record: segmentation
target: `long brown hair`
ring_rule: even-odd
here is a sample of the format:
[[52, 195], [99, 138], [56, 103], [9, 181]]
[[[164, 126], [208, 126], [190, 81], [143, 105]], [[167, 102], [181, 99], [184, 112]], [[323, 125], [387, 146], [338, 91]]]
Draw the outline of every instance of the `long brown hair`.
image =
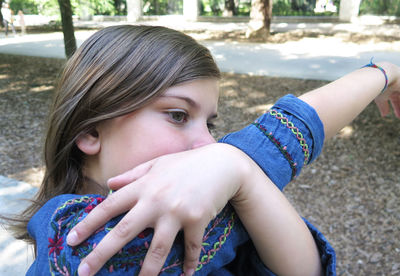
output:
[[95, 33], [87, 40], [82, 45], [68, 61], [61, 76], [50, 113], [49, 121], [44, 150], [44, 156], [46, 169], [44, 178], [40, 188], [32, 204], [21, 215], [18, 219], [19, 223], [15, 224], [12, 228], [14, 235], [18, 238], [33, 243], [33, 239], [29, 236], [26, 229], [27, 223], [43, 204], [53, 197], [61, 194], [76, 193], [82, 189], [83, 179], [82, 169], [85, 155], [77, 148], [75, 141], [79, 135], [93, 131], [96, 125], [105, 120], [111, 119], [134, 111], [143, 106], [172, 86], [188, 81], [201, 78], [220, 78], [220, 73], [208, 49], [198, 43], [190, 37], [180, 32], [163, 27], [147, 26], [120, 25], [106, 28]]

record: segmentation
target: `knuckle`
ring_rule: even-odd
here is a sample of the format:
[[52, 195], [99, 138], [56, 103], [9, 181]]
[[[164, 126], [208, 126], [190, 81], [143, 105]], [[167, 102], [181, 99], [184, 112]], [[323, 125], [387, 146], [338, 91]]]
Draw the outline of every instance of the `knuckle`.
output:
[[107, 257], [99, 250], [95, 249], [85, 258], [85, 262], [88, 263], [91, 268], [96, 268], [101, 267], [101, 266], [107, 259]]
[[113, 230], [115, 235], [119, 238], [126, 239], [124, 238], [128, 237], [131, 230], [131, 228], [129, 222], [126, 220], [122, 219], [114, 228]]
[[158, 263], [162, 262], [164, 260], [168, 253], [168, 250], [165, 244], [158, 242], [160, 243], [155, 244], [153, 248], [152, 246], [149, 251], [150, 257], [155, 261]]
[[191, 209], [193, 210], [188, 210], [186, 213], [186, 220], [188, 224], [193, 224], [198, 223], [198, 222], [203, 220], [205, 216], [205, 212], [203, 210], [199, 209]]
[[185, 243], [185, 251], [186, 259], [190, 261], [197, 261], [197, 256], [201, 249], [201, 245], [198, 243], [191, 241], [189, 241]]
[[117, 199], [115, 194], [110, 194], [99, 206], [98, 204], [98, 208], [104, 213], [108, 213], [106, 212], [113, 208], [118, 205]]
[[79, 221], [78, 225], [76, 225], [73, 229], [76, 233], [79, 238], [87, 237], [86, 236], [87, 234], [92, 228], [91, 222], [90, 224], [87, 218], [80, 221]]

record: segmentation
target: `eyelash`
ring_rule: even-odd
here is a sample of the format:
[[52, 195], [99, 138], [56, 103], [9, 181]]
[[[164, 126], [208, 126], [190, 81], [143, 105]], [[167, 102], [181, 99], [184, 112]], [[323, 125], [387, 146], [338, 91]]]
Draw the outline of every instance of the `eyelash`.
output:
[[[168, 111], [167, 113], [171, 120], [176, 124], [183, 124], [187, 122], [188, 120], [189, 115], [184, 111], [175, 110], [173, 111]], [[207, 128], [211, 131], [216, 129], [216, 125], [213, 123], [207, 122]], [[177, 120], [173, 118], [175, 114], [176, 116], [177, 114], [185, 116], [183, 117], [183, 121]]]
[[[173, 111], [168, 111], [167, 113], [172, 121], [177, 124], [183, 124], [187, 122], [188, 120], [189, 115], [185, 112], [183, 111], [175, 110]], [[183, 115], [183, 121], [181, 120], [176, 120], [174, 117], [174, 115], [178, 115], [176, 114]]]

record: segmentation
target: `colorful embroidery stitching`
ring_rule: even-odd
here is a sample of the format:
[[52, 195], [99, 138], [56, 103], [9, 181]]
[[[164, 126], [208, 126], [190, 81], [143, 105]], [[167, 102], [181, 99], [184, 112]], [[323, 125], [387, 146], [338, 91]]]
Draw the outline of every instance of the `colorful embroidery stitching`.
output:
[[[83, 196], [78, 198], [72, 199], [67, 201], [55, 211], [52, 218], [51, 225], [54, 234], [53, 238], [48, 239], [50, 269], [51, 275], [77, 275], [76, 271], [71, 270], [70, 257], [67, 257], [69, 253], [65, 250], [70, 247], [66, 245], [64, 238], [73, 227], [88, 213], [101, 202], [105, 199], [101, 197], [95, 197]], [[200, 257], [200, 263], [195, 271], [201, 270], [205, 265], [211, 261], [227, 240], [235, 224], [235, 214], [231, 209], [225, 208], [214, 220], [212, 224], [208, 227], [205, 235], [203, 239], [202, 253]], [[143, 263], [146, 254], [153, 234], [153, 230], [147, 229], [138, 235], [136, 239], [145, 239], [145, 242], [140, 242], [138, 246], [125, 247], [112, 257], [112, 259], [106, 262], [105, 267], [108, 272], [114, 272], [119, 270], [128, 271], [133, 268], [140, 268]], [[175, 274], [182, 269], [183, 261], [183, 246], [179, 245], [182, 250], [176, 250], [177, 254], [173, 256], [171, 255], [161, 272], [169, 274], [171, 273]], [[96, 243], [86, 241], [72, 248], [72, 255], [82, 259], [88, 255], [96, 246]], [[101, 231], [108, 232], [116, 225], [111, 225], [100, 228], [96, 233]]]
[[294, 126], [294, 124], [287, 119], [289, 118], [284, 117], [282, 113], [280, 113], [276, 110], [272, 109], [274, 110], [270, 110], [269, 114], [279, 120], [283, 124], [287, 126], [296, 137], [297, 138], [304, 153], [304, 164], [308, 164], [307, 163], [309, 159], [309, 148], [306, 141], [298, 128]]
[[273, 136], [272, 132], [267, 132], [267, 129], [262, 125], [256, 121], [256, 122], [252, 123], [252, 125], [256, 126], [278, 149], [283, 155], [288, 162], [292, 170], [291, 179], [292, 181], [296, 175], [297, 171], [297, 163], [294, 162], [292, 157], [291, 156], [288, 152], [286, 146], [282, 146], [280, 142]]
[[[234, 215], [235, 215], [232, 211], [231, 218], [228, 222], [228, 225], [224, 228], [224, 232], [219, 238], [217, 242], [215, 242], [211, 250], [209, 250], [207, 254], [202, 257], [201, 256], [200, 262], [196, 270], [197, 271], [201, 270], [202, 267], [213, 259], [218, 250], [219, 250], [226, 241], [227, 237], [229, 236], [234, 225]], [[208, 244], [203, 241], [203, 245], [210, 245]]]

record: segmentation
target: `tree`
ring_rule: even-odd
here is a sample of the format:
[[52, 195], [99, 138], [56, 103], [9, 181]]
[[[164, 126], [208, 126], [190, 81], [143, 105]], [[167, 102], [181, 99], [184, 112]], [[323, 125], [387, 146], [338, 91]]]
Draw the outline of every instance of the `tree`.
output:
[[267, 39], [270, 33], [270, 28], [272, 17], [272, 10], [273, 0], [253, 0], [251, 6], [250, 16], [250, 20], [246, 34], [246, 37], [250, 38], [254, 37]]
[[224, 0], [224, 2], [225, 2], [223, 15], [226, 16], [236, 16], [237, 14], [237, 9], [234, 0]]
[[62, 23], [62, 27], [64, 38], [65, 53], [67, 57], [67, 58], [71, 57], [74, 52], [75, 52], [77, 47], [76, 44], [76, 39], [75, 39], [73, 23], [72, 18], [72, 13], [71, 4], [70, 0], [58, 0], [58, 1], [60, 8], [61, 17]]
[[[0, 10], [0, 13], [0, 26], [4, 27], [3, 24], [3, 16], [1, 12]], [[1, 8], [3, 4], [3, 0], [0, 0], [0, 8], [1, 10]]]

